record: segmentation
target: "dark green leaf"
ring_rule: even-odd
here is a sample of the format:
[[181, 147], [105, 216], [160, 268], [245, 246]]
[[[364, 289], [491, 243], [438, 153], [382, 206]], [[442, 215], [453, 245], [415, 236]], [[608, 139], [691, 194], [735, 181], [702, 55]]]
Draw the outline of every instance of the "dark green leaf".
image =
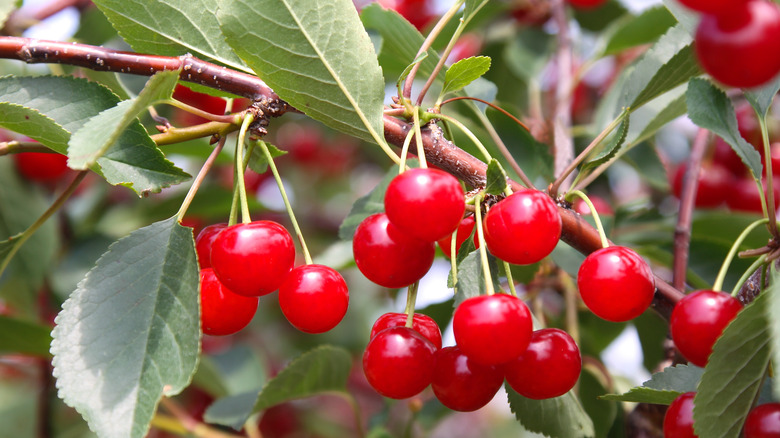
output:
[[498, 195], [503, 194], [507, 186], [507, 175], [500, 163], [496, 159], [492, 159], [488, 165], [486, 173], [486, 182], [485, 193], [492, 195]]
[[677, 23], [674, 17], [664, 6], [656, 6], [647, 9], [637, 16], [626, 15], [623, 19], [619, 20], [613, 31], [608, 36], [602, 56], [605, 56], [621, 52], [627, 49], [641, 45], [652, 43], [670, 28]]
[[769, 301], [765, 292], [737, 314], [736, 318], [726, 328], [714, 346], [703, 375], [694, 400], [694, 429], [699, 437], [739, 437], [742, 425], [757, 396], [768, 367], [770, 359], [770, 327], [765, 313]]
[[0, 354], [14, 354], [12, 353], [26, 354], [44, 357], [49, 357], [49, 346], [51, 342], [50, 328], [33, 322], [8, 317], [4, 316], [0, 316]]
[[221, 3], [218, 15], [221, 27], [228, 43], [236, 52], [282, 98], [311, 117], [337, 130], [380, 144], [384, 143], [382, 116], [384, 93], [384, 81], [371, 40], [361, 24], [356, 8], [350, 0], [234, 0]]
[[583, 164], [580, 172], [584, 175], [587, 170], [593, 169], [610, 160], [618, 153], [626, 138], [629, 127], [629, 116], [626, 116], [611, 136], [609, 141], [597, 155], [587, 162]]
[[627, 14], [627, 11], [620, 1], [612, 0], [604, 1], [600, 6], [593, 8], [573, 8], [574, 17], [583, 28], [590, 31], [602, 31], [614, 21]]
[[765, 115], [768, 111], [775, 97], [780, 89], [780, 75], [777, 75], [774, 80], [757, 89], [750, 89], [744, 91], [746, 97], [757, 113]]
[[600, 380], [597, 372], [587, 367], [583, 367], [578, 383], [578, 398], [584, 410], [593, 421], [595, 436], [606, 437], [610, 429], [613, 425], [618, 414], [619, 404], [615, 402], [597, 398], [607, 392], [601, 381], [606, 379], [602, 375]]
[[742, 138], [738, 129], [736, 116], [731, 102], [724, 92], [705, 79], [692, 79], [689, 83], [687, 94], [688, 117], [699, 127], [710, 130], [725, 140], [740, 157], [756, 177], [761, 175], [763, 167], [760, 156], [753, 146]]
[[[259, 174], [265, 173], [268, 169], [268, 161], [265, 154], [262, 150], [262, 147], [258, 144], [253, 150], [248, 163], [248, 167], [255, 172]], [[287, 151], [281, 150], [269, 143], [266, 144], [273, 159], [284, 155], [288, 153]]]
[[[466, 239], [461, 245], [457, 252], [456, 259], [456, 268], [471, 254], [475, 251], [476, 247], [473, 239]], [[448, 276], [447, 286], [451, 288], [455, 287], [455, 280], [453, 277], [452, 269]], [[473, 235], [476, 230], [472, 231]]]
[[445, 76], [445, 80], [441, 95], [459, 91], [485, 74], [490, 69], [491, 59], [486, 56], [479, 56], [475, 57], [471, 57], [460, 60], [447, 69]]
[[[466, 299], [477, 296], [487, 294], [487, 289], [480, 251], [477, 250], [470, 253], [457, 265], [458, 273], [457, 291], [455, 297], [454, 305], [456, 308]], [[497, 292], [501, 289], [498, 281], [498, 267], [496, 258], [488, 253], [488, 264], [489, 268], [494, 290]]]
[[599, 398], [606, 400], [661, 404], [669, 404], [678, 396], [682, 393], [696, 391], [704, 370], [698, 367], [685, 365], [678, 365], [674, 367], [667, 367], [661, 372], [653, 374], [650, 380], [644, 382], [642, 386], [633, 388], [625, 394], [608, 394]]
[[140, 229], [114, 243], [91, 270], [66, 302], [56, 320], [51, 349], [55, 376], [60, 397], [78, 410], [99, 436], [140, 438], [146, 435], [161, 395], [175, 395], [188, 385], [195, 370], [199, 351], [200, 335], [199, 324], [198, 269], [192, 230], [179, 225], [174, 217]]
[[576, 396], [570, 391], [562, 396], [544, 400], [534, 400], [526, 398], [516, 392], [506, 384], [505, 386], [511, 411], [524, 428], [530, 431], [540, 433], [552, 438], [586, 438], [595, 436], [594, 426], [592, 421], [583, 409]]

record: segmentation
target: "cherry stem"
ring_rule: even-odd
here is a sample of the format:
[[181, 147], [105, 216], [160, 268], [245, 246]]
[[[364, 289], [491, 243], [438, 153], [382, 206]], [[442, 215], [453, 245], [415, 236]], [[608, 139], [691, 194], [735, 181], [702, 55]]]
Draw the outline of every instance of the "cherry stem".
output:
[[599, 215], [594, 206], [588, 197], [582, 191], [578, 190], [573, 190], [568, 193], [568, 195], [574, 195], [580, 197], [586, 204], [589, 208], [595, 222], [602, 245], [602, 248], [606, 248], [609, 247], [609, 241], [606, 236], [603, 226], [602, 222]]
[[399, 164], [399, 175], [405, 171], [407, 167], [406, 162], [408, 154], [408, 151], [411, 141], [415, 134], [415, 130], [410, 130], [405, 139], [403, 145], [401, 155], [401, 160]]
[[503, 261], [502, 260], [505, 271], [509, 288], [510, 290], [511, 295], [515, 296], [516, 297], [518, 296], [513, 279], [513, 276], [511, 272], [511, 267], [509, 263], [505, 261]]
[[522, 121], [512, 114], [495, 104], [479, 98], [468, 96], [458, 96], [446, 100], [442, 102], [439, 106], [443, 106], [446, 104], [456, 101], [463, 100], [467, 100], [476, 101], [484, 104], [500, 112], [511, 119], [530, 133], [530, 129]]
[[725, 279], [726, 273], [731, 262], [738, 251], [739, 247], [753, 229], [768, 222], [768, 218], [763, 218], [752, 223], [741, 233], [731, 247], [728, 254], [721, 267], [716, 278], [713, 288], [714, 291], [721, 291], [723, 283]]
[[[239, 188], [235, 178], [236, 171], [234, 168], [234, 184], [232, 196], [232, 200], [230, 212], [228, 225], [235, 225], [237, 222], [238, 209], [239, 197]], [[251, 156], [256, 144], [252, 143], [248, 146], [246, 155], [244, 158], [243, 165], [243, 169], [246, 169]]]
[[487, 295], [494, 295], [495, 293], [489, 266], [488, 263], [488, 259], [483, 230], [481, 208], [481, 203], [484, 196], [484, 192], [480, 192], [475, 198], [475, 203], [476, 207], [475, 212], [475, 218], [477, 233], [480, 243], [480, 248], [479, 248], [486, 288]]
[[246, 224], [251, 222], [248, 204], [244, 177], [243, 152], [245, 136], [248, 129], [254, 119], [254, 115], [250, 113], [247, 113], [242, 123], [236, 143], [235, 160], [235, 174], [238, 187], [241, 210], [242, 218], [242, 223]]
[[186, 213], [186, 212], [200, 187], [205, 179], [206, 176], [212, 167], [217, 157], [222, 150], [226, 142], [226, 137], [222, 137], [207, 159], [204, 163], [186, 195], [177, 215], [177, 221], [181, 223]]
[[418, 156], [420, 164], [420, 168], [427, 169], [427, 164], [422, 139], [421, 127], [420, 122], [419, 111], [415, 110], [413, 113], [414, 130]]
[[208, 122], [201, 124], [192, 126], [177, 128], [176, 127], [166, 128], [164, 132], [150, 136], [157, 146], [169, 145], [199, 138], [207, 137], [213, 135], [217, 135], [224, 136], [237, 129], [239, 125], [216, 122]]
[[10, 237], [7, 241], [14, 241], [11, 247], [0, 262], [0, 276], [1, 276], [14, 256], [25, 242], [55, 213], [63, 206], [65, 202], [74, 192], [83, 179], [85, 178], [88, 172], [85, 170], [78, 173], [73, 180], [65, 190], [53, 203], [36, 221], [20, 234]]
[[456, 229], [451, 236], [450, 247], [450, 253], [451, 271], [453, 287], [453, 293], [457, 294], [458, 285], [457, 266], [457, 237], [458, 229]]
[[452, 117], [441, 114], [435, 116], [450, 123], [451, 123], [460, 129], [475, 145], [485, 158], [487, 163], [492, 160], [492, 157], [480, 140], [464, 125], [459, 121]]
[[732, 297], [737, 297], [743, 285], [757, 269], [767, 261], [768, 254], [763, 254], [753, 262], [750, 266], [740, 278], [735, 285], [731, 293]]
[[223, 123], [236, 123], [241, 120], [241, 115], [217, 115], [186, 104], [180, 101], [173, 99], [169, 99], [161, 102], [162, 103], [167, 104], [208, 120]]
[[283, 182], [266, 143], [259, 139], [257, 142], [264, 154], [281, 194], [288, 214], [301, 246], [304, 255], [305, 261], [307, 265], [312, 264], [312, 259], [301, 230], [297, 221], [290, 202], [285, 190]]
[[0, 156], [11, 154], [27, 152], [56, 153], [55, 151], [37, 142], [11, 141], [6, 142], [0, 142]]
[[[771, 148], [765, 114], [757, 114], [762, 136], [765, 164], [765, 171], [767, 188], [766, 192], [767, 214], [767, 218], [775, 219], [776, 213], [776, 201], [774, 197], [774, 182], [772, 165]], [[770, 220], [768, 223], [769, 230], [773, 237], [780, 238], [776, 220]]]
[[413, 328], [413, 319], [415, 311], [415, 306], [418, 288], [419, 280], [407, 287], [407, 298], [405, 310], [407, 317], [405, 325], [408, 328]]

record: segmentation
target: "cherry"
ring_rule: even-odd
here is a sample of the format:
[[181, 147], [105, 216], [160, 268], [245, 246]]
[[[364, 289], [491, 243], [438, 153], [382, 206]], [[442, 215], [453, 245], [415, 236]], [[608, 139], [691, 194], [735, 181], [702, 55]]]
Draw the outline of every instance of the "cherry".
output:
[[714, 344], [725, 328], [736, 316], [742, 308], [742, 304], [738, 300], [727, 293], [708, 290], [700, 290], [687, 295], [675, 305], [670, 321], [670, 329], [672, 338], [680, 353], [690, 362], [702, 368], [706, 365]]
[[729, 12], [733, 9], [740, 6], [744, 3], [744, 0], [679, 0], [680, 3], [688, 8], [702, 13], [719, 15], [725, 12]]
[[576, 8], [581, 9], [594, 9], [601, 6], [606, 3], [607, 0], [566, 0], [569, 4]]
[[292, 268], [295, 257], [295, 248], [289, 232], [280, 224], [270, 221], [255, 221], [250, 223], [233, 225], [220, 232], [212, 243], [211, 263], [216, 275], [225, 286], [236, 293], [248, 296], [261, 296], [272, 292], [279, 288]]
[[770, 145], [770, 152], [772, 164], [772, 170], [773, 176], [780, 176], [780, 142], [775, 142]]
[[422, 30], [430, 24], [436, 16], [433, 2], [426, 0], [380, 0], [379, 4], [388, 9], [395, 10], [419, 30]]
[[218, 234], [228, 226], [227, 223], [220, 223], [211, 225], [204, 228], [199, 232], [195, 241], [199, 264], [201, 268], [211, 268], [211, 263], [210, 258], [212, 245]]
[[[614, 215], [614, 211], [608, 202], [604, 199], [595, 195], [590, 195], [589, 198], [599, 215]], [[577, 198], [574, 202], [572, 208], [581, 215], [590, 215], [591, 213], [590, 207], [586, 204], [582, 198]]]
[[35, 152], [21, 152], [13, 155], [17, 169], [22, 176], [29, 180], [44, 183], [50, 183], [60, 179], [68, 173], [69, 169], [67, 166], [67, 156], [57, 153]]
[[749, 412], [744, 425], [744, 438], [775, 438], [780, 437], [780, 403], [765, 403], [754, 408]]
[[520, 394], [528, 398], [538, 400], [556, 397], [564, 394], [573, 388], [579, 378], [582, 366], [580, 351], [573, 339], [565, 331], [554, 328], [548, 328], [534, 331], [527, 350], [517, 358], [504, 365], [504, 374], [509, 385]]
[[693, 426], [694, 392], [688, 392], [680, 395], [670, 404], [665, 415], [663, 425], [663, 436], [666, 438], [696, 438]]
[[201, 318], [202, 330], [204, 334], [219, 336], [229, 335], [240, 331], [250, 323], [256, 312], [259, 300], [257, 297], [249, 297], [236, 294], [227, 288], [219, 281], [211, 268], [205, 268], [200, 271]]
[[[701, 167], [697, 179], [698, 186], [694, 203], [695, 207], [710, 208], [717, 207], [726, 201], [731, 190], [731, 185], [733, 182], [732, 174], [724, 167], [718, 164], [713, 163]], [[672, 188], [673, 194], [680, 200], [682, 196], [684, 177], [688, 166], [680, 165], [675, 173]]]
[[370, 385], [379, 393], [384, 396], [395, 399], [402, 399], [414, 396], [427, 387], [431, 382], [433, 375], [434, 354], [436, 350], [435, 346], [418, 332], [406, 327], [390, 327], [378, 333], [368, 344], [363, 356], [363, 366], [366, 377]]
[[512, 194], [492, 207], [487, 214], [484, 222], [485, 240], [489, 251], [495, 256], [510, 263], [522, 265], [536, 263], [551, 253], [557, 244], [561, 234], [561, 219], [555, 204], [550, 197], [542, 192], [534, 190], [523, 190]]
[[471, 297], [465, 300], [455, 310], [453, 318], [453, 329], [456, 343], [467, 356], [476, 362], [485, 365], [497, 365], [505, 363], [518, 357], [527, 349], [532, 333], [532, 321], [529, 309], [519, 298], [510, 295], [500, 294]]
[[581, 297], [588, 308], [595, 314], [605, 320], [616, 322], [628, 321], [642, 314], [651, 304], [655, 288], [654, 277], [647, 263], [632, 249], [620, 246], [612, 246], [595, 251], [587, 256], [581, 265], [578, 273], [577, 282]]
[[384, 213], [379, 213], [368, 217], [358, 226], [353, 239], [353, 254], [358, 268], [368, 279], [379, 285], [390, 288], [398, 288], [410, 285], [424, 276], [431, 267], [435, 254], [435, 247], [433, 243], [422, 241], [409, 236], [391, 224]]
[[712, 159], [714, 164], [725, 167], [732, 175], [740, 177], [744, 176], [746, 172], [746, 167], [739, 156], [734, 151], [729, 144], [716, 135], [714, 143], [714, 149]]
[[[474, 230], [475, 224], [475, 219], [473, 214], [462, 219], [457, 229], [456, 242], [456, 257], [459, 252], [460, 248], [465, 241], [470, 238]], [[449, 259], [451, 256], [451, 241], [452, 237], [451, 235], [437, 241], [438, 246]], [[475, 238], [474, 240], [475, 248], [479, 248], [479, 239]]]
[[284, 315], [291, 324], [300, 330], [307, 333], [321, 333], [331, 330], [343, 319], [348, 307], [349, 297], [346, 283], [341, 275], [333, 269], [323, 265], [311, 264], [297, 267], [292, 270], [279, 288], [279, 305]]
[[705, 71], [716, 80], [728, 86], [745, 88], [759, 86], [769, 81], [780, 72], [780, 57], [771, 55], [780, 53], [780, 6], [768, 0], [748, 0], [743, 4], [730, 10], [728, 14], [716, 15], [702, 15], [694, 39], [695, 50], [700, 63]]
[[[437, 323], [427, 315], [415, 313], [413, 317], [413, 329], [422, 335], [427, 339], [435, 346], [438, 351], [442, 346], [442, 337], [440, 329]], [[377, 319], [373, 326], [370, 334], [370, 338], [374, 337], [383, 330], [390, 327], [405, 326], [407, 318], [406, 313], [385, 313]]]
[[491, 401], [502, 385], [504, 378], [500, 367], [480, 365], [469, 358], [456, 345], [438, 350], [434, 356], [435, 361], [431, 386], [436, 397], [443, 405], [453, 410], [464, 412], [474, 411], [481, 408]]
[[386, 215], [394, 226], [413, 237], [425, 241], [434, 242], [449, 235], [457, 229], [465, 211], [464, 192], [458, 180], [446, 172], [436, 169], [415, 168], [407, 171], [395, 177], [390, 183], [385, 194], [384, 203]]
[[[729, 195], [725, 200], [730, 209], [737, 211], [753, 212], [761, 214], [763, 212], [762, 207], [762, 202], [761, 197], [755, 182], [751, 176], [745, 176], [732, 181]], [[775, 199], [780, 199], [780, 180], [775, 180], [773, 186]], [[767, 187], [765, 179], [762, 183], [765, 192]]]

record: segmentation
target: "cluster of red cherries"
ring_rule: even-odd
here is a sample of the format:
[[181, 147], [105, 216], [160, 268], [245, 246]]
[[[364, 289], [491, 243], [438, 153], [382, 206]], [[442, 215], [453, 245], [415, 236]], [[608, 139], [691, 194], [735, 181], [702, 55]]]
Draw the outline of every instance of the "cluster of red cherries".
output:
[[196, 249], [200, 265], [201, 297], [201, 320], [203, 333], [211, 335], [228, 335], [238, 332], [250, 323], [256, 312], [260, 297], [278, 290], [279, 304], [283, 314], [292, 325], [303, 332], [318, 333], [329, 331], [341, 321], [347, 311], [349, 298], [347, 286], [342, 276], [331, 267], [315, 264], [307, 264], [293, 267], [295, 260], [295, 247], [289, 232], [277, 222], [261, 220], [236, 225], [216, 224], [205, 227], [196, 237]]
[[[687, 392], [678, 396], [670, 405], [665, 415], [663, 425], [664, 438], [695, 438], [693, 415], [695, 392]], [[753, 408], [748, 414], [744, 423], [742, 437], [747, 438], [767, 438], [776, 437], [780, 428], [780, 403], [773, 402], [759, 405]]]

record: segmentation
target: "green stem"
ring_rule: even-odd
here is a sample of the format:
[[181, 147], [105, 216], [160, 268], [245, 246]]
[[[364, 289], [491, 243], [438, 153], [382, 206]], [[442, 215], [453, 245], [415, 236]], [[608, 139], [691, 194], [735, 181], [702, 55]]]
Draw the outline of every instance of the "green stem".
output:
[[1, 276], [14, 256], [25, 242], [55, 213], [59, 210], [73, 193], [89, 171], [80, 171], [66, 189], [40, 217], [22, 233], [7, 239], [10, 240], [15, 240], [10, 249], [0, 263], [0, 276]]
[[[465, 28], [466, 23], [461, 16], [458, 26], [447, 45], [432, 73], [427, 80], [419, 94], [416, 102], [419, 106], [432, 85], [436, 77], [443, 67], [459, 38]], [[442, 100], [442, 96], [439, 96], [435, 105], [438, 106]]]
[[177, 221], [181, 223], [194, 197], [212, 166], [225, 144], [226, 138], [222, 136], [217, 145], [204, 163], [189, 190], [181, 206], [177, 215]]
[[244, 176], [244, 165], [243, 152], [245, 136], [250, 125], [254, 119], [254, 115], [248, 112], [242, 123], [236, 143], [235, 160], [236, 178], [238, 185], [239, 194], [242, 218], [242, 222], [246, 224], [251, 222], [247, 198]]
[[602, 248], [606, 248], [609, 247], [609, 242], [607, 238], [599, 215], [594, 206], [588, 197], [582, 191], [578, 190], [573, 190], [569, 192], [569, 195], [574, 195], [579, 197], [586, 203], [590, 210], [595, 222], [602, 244]]
[[492, 157], [480, 140], [464, 125], [456, 119], [442, 114], [439, 114], [435, 117], [451, 123], [460, 129], [475, 145], [485, 158], [488, 163], [492, 159]]
[[752, 230], [758, 226], [768, 222], [768, 218], [763, 218], [752, 223], [741, 233], [733, 244], [717, 275], [713, 288], [714, 291], [720, 291], [722, 287], [728, 268], [731, 262], [738, 251], [739, 247]]
[[764, 254], [755, 260], [740, 278], [732, 290], [731, 295], [736, 298], [743, 284], [753, 273], [757, 269], [767, 261], [768, 254]]
[[420, 168], [427, 169], [427, 163], [423, 146], [421, 130], [419, 113], [418, 109], [413, 112], [413, 117], [415, 137], [416, 141], [418, 158], [420, 163]]
[[[765, 114], [757, 114], [762, 135], [764, 153], [766, 182], [767, 186], [766, 195], [768, 218], [774, 218], [776, 214], [776, 201], [774, 197], [772, 160], [771, 153], [771, 148]], [[778, 233], [777, 222], [773, 220], [768, 222], [768, 228], [773, 237], [780, 237]]]
[[457, 248], [457, 236], [458, 228], [453, 233], [451, 237], [450, 248], [450, 257], [451, 267], [453, 286], [453, 290], [456, 295], [457, 293], [458, 286], [457, 267], [457, 254], [456, 256]]
[[408, 151], [411, 141], [414, 136], [415, 132], [414, 130], [410, 130], [406, 137], [402, 148], [401, 157], [401, 161], [399, 165], [399, 175], [405, 171], [407, 166], [406, 165], [406, 160], [408, 155]]
[[297, 221], [282, 181], [281, 177], [275, 164], [272, 156], [265, 142], [261, 140], [257, 142], [261, 148], [265, 156], [281, 194], [287, 211], [301, 246], [304, 256], [306, 264], [313, 264], [312, 259], [301, 230]]
[[416, 300], [419, 283], [419, 280], [407, 287], [407, 300], [406, 304], [405, 311], [407, 318], [405, 326], [409, 328], [413, 328], [413, 316], [414, 318]]
[[186, 104], [174, 99], [170, 99], [160, 102], [162, 103], [170, 105], [200, 117], [208, 120], [223, 123], [227, 123], [236, 124], [240, 123], [242, 115], [238, 114], [234, 115], [217, 115]]
[[509, 263], [505, 261], [502, 261], [503, 263], [511, 295], [518, 297], [513, 278], [511, 271], [511, 268]]
[[477, 233], [480, 243], [480, 248], [479, 248], [487, 295], [491, 295], [495, 294], [489, 266], [487, 253], [484, 237], [484, 233], [482, 223], [481, 202], [485, 193], [481, 193], [476, 196], [475, 222], [476, 222]]

